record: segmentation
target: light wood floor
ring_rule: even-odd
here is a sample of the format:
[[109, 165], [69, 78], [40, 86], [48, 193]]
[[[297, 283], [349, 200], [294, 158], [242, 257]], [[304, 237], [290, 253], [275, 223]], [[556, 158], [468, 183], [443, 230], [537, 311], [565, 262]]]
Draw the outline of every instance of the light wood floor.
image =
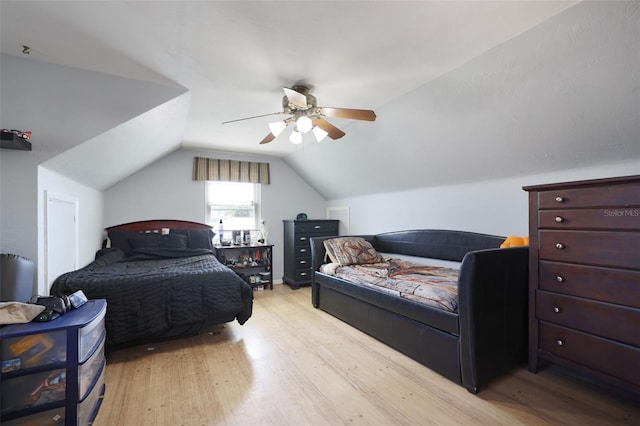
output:
[[274, 290], [256, 293], [253, 316], [243, 327], [232, 322], [196, 336], [127, 348], [107, 353], [105, 398], [94, 425], [101, 426], [124, 425], [404, 425], [453, 425], [460, 424], [489, 425], [605, 425], [640, 424], [640, 407], [633, 402], [571, 377], [559, 369], [547, 368], [535, 375], [522, 368], [499, 380], [475, 395], [322, 311], [311, 308], [309, 287], [294, 291], [283, 285], [276, 285]]

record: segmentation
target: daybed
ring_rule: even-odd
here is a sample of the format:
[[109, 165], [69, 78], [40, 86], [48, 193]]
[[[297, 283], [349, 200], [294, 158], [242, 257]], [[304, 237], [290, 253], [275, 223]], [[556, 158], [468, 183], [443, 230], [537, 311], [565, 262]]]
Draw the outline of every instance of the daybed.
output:
[[161, 339], [200, 331], [207, 326], [236, 320], [243, 325], [252, 314], [253, 293], [250, 286], [230, 269], [219, 262], [211, 249], [213, 233], [209, 226], [195, 222], [165, 220], [136, 222], [107, 228], [107, 239], [104, 248], [98, 251], [93, 262], [81, 269], [61, 275], [53, 283], [49, 293], [58, 296], [69, 295], [81, 289], [89, 299], [107, 299], [107, 310], [105, 320], [107, 345], [111, 346], [138, 341]]
[[374, 285], [362, 285], [318, 271], [325, 262], [325, 241], [333, 237], [311, 238], [312, 268], [312, 304], [361, 330], [475, 393], [490, 381], [518, 365], [526, 362], [527, 334], [527, 293], [528, 251], [527, 247], [499, 248], [505, 237], [466, 232], [445, 230], [413, 230], [362, 236], [382, 257], [407, 256], [460, 262], [457, 280], [457, 306], [451, 307], [451, 312], [398, 295], [387, 289], [379, 289]]

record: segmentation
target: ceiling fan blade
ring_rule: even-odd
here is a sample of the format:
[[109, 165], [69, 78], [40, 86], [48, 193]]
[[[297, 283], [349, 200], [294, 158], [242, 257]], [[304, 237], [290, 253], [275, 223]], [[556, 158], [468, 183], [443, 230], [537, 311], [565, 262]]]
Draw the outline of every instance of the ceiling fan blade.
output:
[[317, 126], [328, 133], [328, 136], [332, 139], [338, 139], [344, 136], [345, 134], [344, 132], [333, 125], [327, 121], [321, 118], [316, 118], [312, 120], [313, 124]]
[[281, 112], [277, 112], [265, 114], [254, 116], [243, 118], [222, 122], [221, 124], [225, 124], [230, 123], [241, 121], [253, 119], [263, 117], [274, 115], [288, 114], [286, 112], [280, 111]]
[[290, 103], [300, 108], [305, 109], [307, 108], [307, 99], [305, 95], [287, 87], [283, 88], [284, 92]]
[[370, 110], [340, 108], [322, 107], [320, 110], [321, 114], [327, 117], [350, 119], [362, 120], [369, 121], [375, 121], [376, 115], [374, 111]]
[[261, 144], [265, 144], [269, 143], [275, 139], [275, 136], [271, 133], [270, 133], [259, 143]]

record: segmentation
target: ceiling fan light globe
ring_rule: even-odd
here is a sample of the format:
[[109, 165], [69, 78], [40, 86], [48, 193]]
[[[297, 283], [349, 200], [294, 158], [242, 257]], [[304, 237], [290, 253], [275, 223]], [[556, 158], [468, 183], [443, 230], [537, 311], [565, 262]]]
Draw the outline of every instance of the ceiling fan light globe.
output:
[[269, 128], [272, 134], [276, 137], [287, 127], [286, 123], [283, 121], [279, 121], [277, 122], [273, 122], [269, 123]]
[[296, 125], [298, 130], [303, 133], [306, 133], [312, 129], [313, 125], [312, 121], [309, 117], [305, 116], [300, 116], [296, 121]]
[[301, 144], [303, 140], [302, 137], [302, 133], [301, 133], [298, 131], [294, 130], [291, 134], [289, 139], [291, 143], [296, 144]]
[[312, 132], [314, 135], [318, 143], [320, 143], [328, 134], [327, 132], [320, 128], [316, 126], [314, 126], [312, 130]]

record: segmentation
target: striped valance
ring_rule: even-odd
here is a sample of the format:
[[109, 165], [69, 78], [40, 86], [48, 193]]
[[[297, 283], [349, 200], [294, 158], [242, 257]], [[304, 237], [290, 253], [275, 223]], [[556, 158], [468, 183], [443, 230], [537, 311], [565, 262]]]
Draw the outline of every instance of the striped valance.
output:
[[193, 180], [203, 180], [250, 183], [270, 184], [270, 172], [269, 163], [264, 163], [230, 160], [214, 159], [199, 157], [194, 157]]

